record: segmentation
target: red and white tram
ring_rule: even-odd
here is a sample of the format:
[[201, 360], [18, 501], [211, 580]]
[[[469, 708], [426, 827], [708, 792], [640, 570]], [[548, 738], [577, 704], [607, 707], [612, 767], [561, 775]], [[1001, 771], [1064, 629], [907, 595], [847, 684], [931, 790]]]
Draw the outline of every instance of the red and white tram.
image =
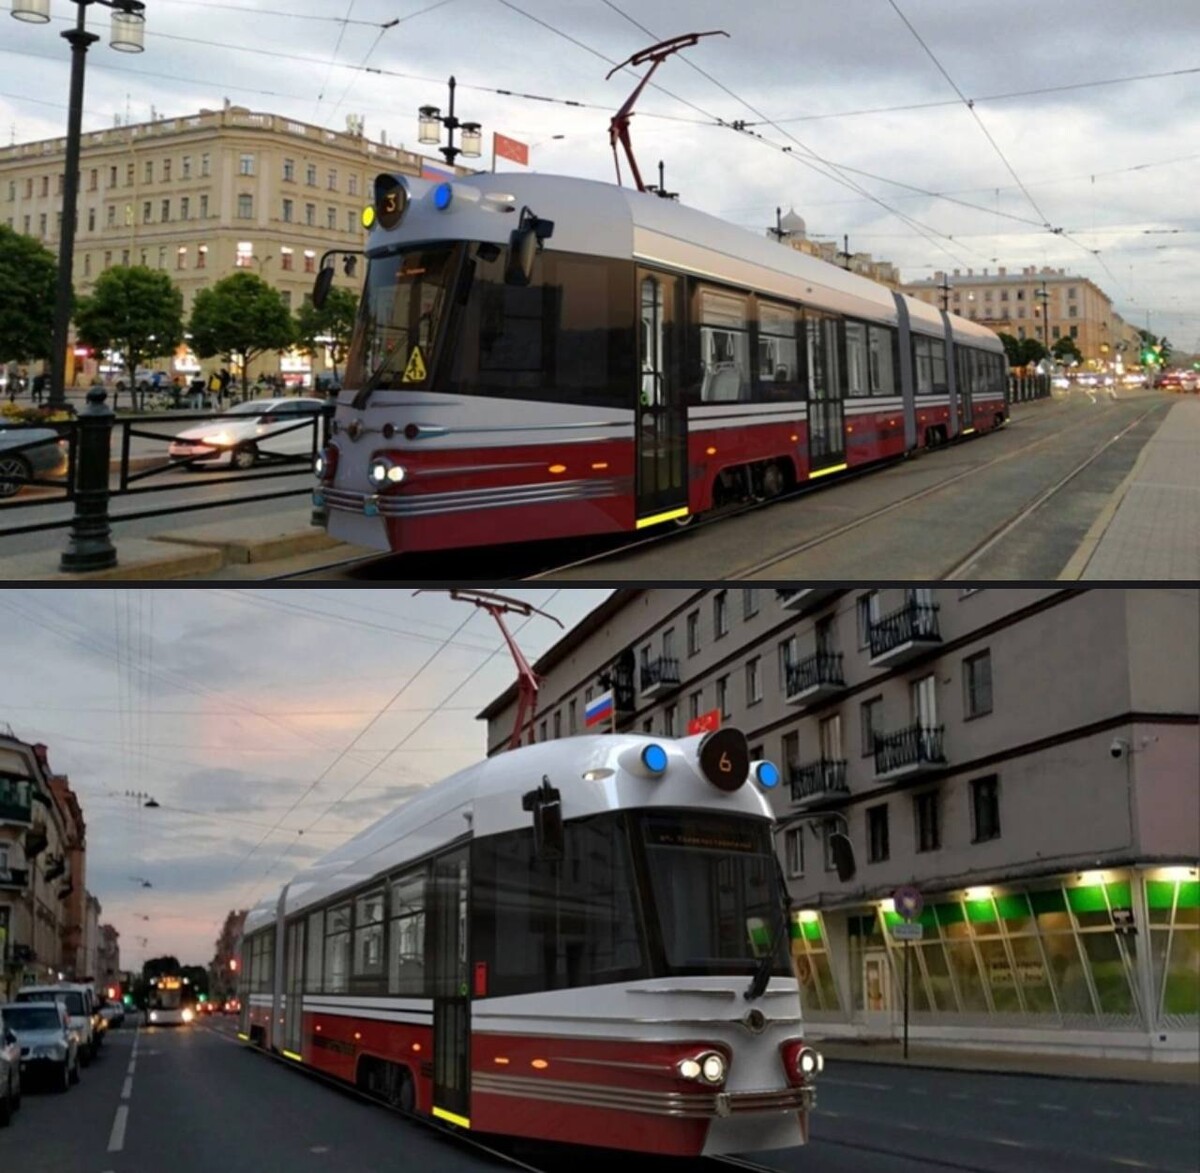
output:
[[673, 520], [681, 523], [732, 500], [776, 495], [792, 485], [1001, 425], [1008, 416], [1003, 346], [991, 330], [670, 200], [603, 183], [549, 175], [482, 174], [440, 183], [387, 174], [377, 176], [366, 249], [368, 273], [330, 442], [318, 462], [316, 502], [327, 510], [331, 535], [371, 548], [412, 551], [631, 530]]
[[805, 1144], [821, 1056], [803, 1038], [798, 984], [789, 961], [787, 899], [772, 846], [772, 815], [762, 790], [779, 780], [771, 763], [750, 763], [744, 734], [728, 729], [680, 741], [628, 735], [582, 736], [511, 750], [435, 784], [299, 875], [247, 915], [242, 946], [241, 1039], [378, 1093], [404, 1108], [480, 1132], [653, 1153], [687, 1155], [748, 1151]]

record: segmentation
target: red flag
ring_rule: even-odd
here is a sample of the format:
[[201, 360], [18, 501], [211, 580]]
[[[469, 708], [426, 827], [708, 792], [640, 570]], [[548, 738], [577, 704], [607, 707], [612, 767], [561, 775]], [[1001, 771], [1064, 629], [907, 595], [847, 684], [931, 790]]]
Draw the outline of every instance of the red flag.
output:
[[529, 147], [525, 144], [494, 132], [494, 155], [502, 157], [523, 165], [528, 165]]

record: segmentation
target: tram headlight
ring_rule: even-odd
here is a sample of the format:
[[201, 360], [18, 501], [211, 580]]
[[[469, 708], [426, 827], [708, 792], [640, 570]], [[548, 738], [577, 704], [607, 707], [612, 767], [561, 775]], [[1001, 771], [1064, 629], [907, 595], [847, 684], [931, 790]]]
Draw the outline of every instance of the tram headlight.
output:
[[339, 452], [336, 445], [330, 444], [317, 454], [314, 461], [314, 475], [323, 482], [333, 482], [337, 467]]
[[182, 1019], [184, 1023], [190, 1023], [194, 1017], [194, 1012], [190, 1009], [184, 1009], [182, 1012]]
[[795, 1051], [792, 1058], [795, 1073], [801, 1080], [809, 1080], [824, 1070], [824, 1057], [816, 1049], [802, 1044]]
[[372, 458], [369, 467], [368, 475], [373, 487], [382, 488], [402, 483], [406, 476], [406, 469], [385, 455]]
[[701, 1073], [705, 1081], [712, 1084], [718, 1084], [724, 1081], [726, 1070], [726, 1064], [724, 1058], [716, 1053], [711, 1053], [703, 1057], [701, 1064]]
[[152, 1010], [149, 1014], [149, 1019], [152, 1023], [158, 1021], [158, 1016], [157, 1012]]

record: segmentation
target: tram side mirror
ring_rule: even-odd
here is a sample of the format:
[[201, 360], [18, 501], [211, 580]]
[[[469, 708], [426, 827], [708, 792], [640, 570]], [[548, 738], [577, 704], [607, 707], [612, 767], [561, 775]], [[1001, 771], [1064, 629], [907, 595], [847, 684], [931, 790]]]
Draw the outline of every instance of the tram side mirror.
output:
[[322, 267], [315, 280], [312, 298], [313, 307], [319, 310], [325, 305], [334, 280], [334, 270], [332, 266]]
[[509, 250], [505, 271], [505, 284], [517, 286], [526, 286], [530, 283], [535, 255], [541, 250], [544, 241], [552, 236], [555, 222], [538, 218], [527, 206], [522, 209], [518, 227], [511, 233]]
[[522, 808], [533, 813], [535, 857], [540, 861], [554, 862], [563, 860], [565, 852], [565, 836], [563, 824], [560, 792], [549, 785], [548, 777], [544, 776], [541, 788], [525, 793], [522, 799]]
[[854, 877], [856, 870], [856, 864], [852, 845], [848, 837], [842, 833], [835, 833], [830, 836], [830, 849], [840, 882], [846, 882]]

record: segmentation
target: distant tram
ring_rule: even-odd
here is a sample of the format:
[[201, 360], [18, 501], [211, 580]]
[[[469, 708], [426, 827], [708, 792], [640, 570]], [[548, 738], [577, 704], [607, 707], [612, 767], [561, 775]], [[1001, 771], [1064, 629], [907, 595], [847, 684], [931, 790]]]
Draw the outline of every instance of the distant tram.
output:
[[354, 1084], [402, 1108], [473, 1131], [658, 1154], [718, 1154], [805, 1144], [822, 1057], [804, 1041], [798, 983], [789, 960], [787, 895], [773, 848], [771, 810], [762, 791], [779, 782], [772, 764], [750, 761], [744, 734], [728, 729], [682, 741], [628, 735], [582, 736], [511, 750], [435, 784], [299, 875], [248, 914], [243, 932], [240, 1039]]
[[317, 461], [316, 503], [327, 510], [330, 534], [367, 547], [413, 551], [633, 530], [692, 518], [737, 501], [771, 497], [817, 478], [999, 427], [1008, 417], [1003, 346], [992, 330], [673, 201], [599, 182], [548, 175], [484, 174], [439, 183], [385, 173], [376, 178], [366, 251], [370, 263], [330, 441]]
[[182, 979], [174, 975], [166, 975], [152, 981], [147, 1010], [147, 1020], [150, 1025], [186, 1025], [194, 1019], [194, 1012], [191, 1007], [184, 1005]]

